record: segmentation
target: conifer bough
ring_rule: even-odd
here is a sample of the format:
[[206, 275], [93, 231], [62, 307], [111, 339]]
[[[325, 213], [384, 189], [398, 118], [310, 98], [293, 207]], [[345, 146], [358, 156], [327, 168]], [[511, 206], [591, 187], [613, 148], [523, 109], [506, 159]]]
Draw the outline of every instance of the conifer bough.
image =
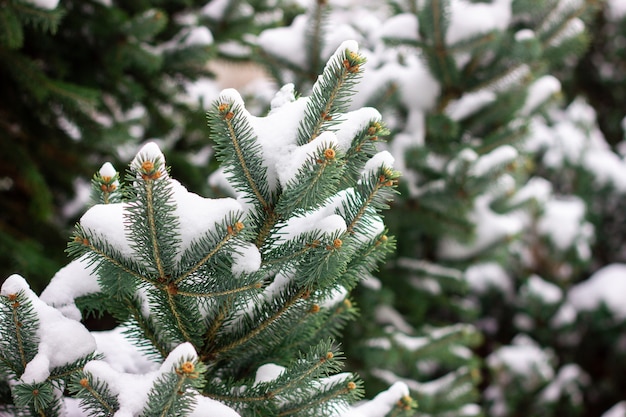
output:
[[[340, 372], [342, 354], [333, 340], [356, 311], [346, 294], [393, 248], [380, 214], [392, 196], [398, 176], [389, 153], [376, 151], [375, 142], [384, 131], [378, 112], [368, 108], [347, 112], [348, 101], [364, 63], [354, 42], [344, 42], [329, 61], [309, 97], [295, 98], [293, 86], [285, 86], [274, 100], [266, 118], [249, 115], [237, 91], [225, 90], [209, 110], [209, 122], [223, 170], [214, 175], [233, 189], [233, 198], [208, 199], [189, 192], [171, 176], [163, 155], [155, 143], [146, 144], [131, 163], [125, 182], [109, 163], [93, 179], [94, 203], [77, 225], [67, 250], [75, 260], [58, 272], [39, 299], [21, 277], [13, 274], [3, 285], [0, 298], [0, 387], [11, 391], [12, 403], [0, 410], [36, 416], [324, 416], [328, 415], [371, 416], [400, 415], [414, 406], [401, 382], [360, 407], [350, 405], [361, 396], [361, 382], [355, 375]], [[90, 332], [80, 324], [81, 310], [111, 312], [121, 324], [112, 331]]]

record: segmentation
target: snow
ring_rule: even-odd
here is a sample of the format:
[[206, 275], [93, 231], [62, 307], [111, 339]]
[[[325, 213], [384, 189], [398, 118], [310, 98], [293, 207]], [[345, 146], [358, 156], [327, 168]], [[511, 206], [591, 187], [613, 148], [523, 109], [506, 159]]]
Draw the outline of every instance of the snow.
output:
[[343, 115], [341, 123], [334, 128], [338, 129], [334, 132], [336, 136], [338, 150], [345, 153], [350, 149], [353, 140], [357, 133], [361, 131], [372, 122], [380, 122], [382, 118], [380, 114], [376, 109], [369, 107], [363, 107], [359, 109]]
[[543, 279], [537, 275], [531, 275], [521, 289], [521, 294], [524, 296], [528, 296], [540, 299], [547, 304], [557, 304], [563, 299], [563, 292], [558, 286]]
[[408, 387], [403, 382], [395, 382], [389, 389], [378, 394], [372, 400], [366, 401], [361, 404], [355, 406], [345, 413], [340, 416], [342, 417], [377, 417], [387, 415], [394, 407], [399, 400], [409, 395]]
[[282, 27], [265, 30], [257, 37], [257, 44], [266, 52], [298, 67], [305, 68], [307, 61], [306, 41], [306, 35], [308, 19], [307, 15], [298, 15], [289, 27]]
[[[549, 238], [552, 243], [561, 251], [565, 251], [575, 245], [579, 239], [586, 237], [580, 235], [581, 231], [581, 226], [585, 226], [585, 218], [586, 208], [584, 203], [579, 197], [572, 196], [558, 198], [560, 199], [555, 198], [547, 202], [544, 208], [544, 212], [537, 225], [537, 229], [539, 233]], [[592, 227], [588, 223], [587, 228]], [[585, 232], [584, 227], [582, 231]]]
[[532, 199], [542, 206], [552, 197], [552, 184], [544, 178], [540, 177], [531, 177], [526, 183], [521, 186], [511, 200], [512, 204], [520, 204]]
[[215, 80], [206, 78], [200, 78], [192, 82], [185, 85], [186, 94], [183, 95], [184, 101], [191, 105], [195, 105], [199, 103], [203, 106], [217, 98], [219, 94], [219, 88]]
[[487, 194], [476, 198], [473, 210], [468, 215], [469, 220], [476, 225], [475, 238], [472, 242], [466, 243], [462, 242], [451, 237], [446, 237], [439, 242], [438, 253], [443, 259], [454, 260], [460, 260], [469, 258], [489, 247], [503, 240], [511, 238], [522, 231], [524, 225], [521, 219], [513, 213], [501, 214], [494, 212], [490, 207], [491, 201], [495, 197]]
[[552, 96], [561, 91], [561, 86], [560, 81], [551, 75], [545, 75], [535, 81], [529, 86], [528, 93], [525, 104], [521, 111], [521, 115], [528, 115]]
[[219, 21], [223, 20], [225, 11], [226, 11], [230, 3], [230, 0], [212, 0], [205, 5], [202, 9], [200, 13], [202, 15], [211, 18], [212, 20]]
[[168, 356], [158, 370], [141, 374], [132, 374], [115, 370], [110, 364], [100, 360], [92, 361], [88, 362], [84, 367], [84, 372], [91, 375], [95, 378], [107, 383], [112, 393], [116, 394], [119, 402], [119, 408], [114, 417], [131, 417], [140, 414], [144, 407], [148, 398], [148, 394], [156, 380], [163, 374], [167, 372], [171, 372], [181, 361], [193, 361], [197, 360], [197, 355], [193, 346], [189, 343], [183, 343], [175, 348]]
[[290, 103], [296, 100], [295, 95], [295, 87], [293, 83], [288, 83], [283, 86], [275, 95], [271, 100], [270, 105], [270, 109], [273, 110], [277, 109], [281, 107], [285, 104]]
[[59, 0], [24, 0], [27, 2], [39, 8], [47, 10], [51, 10], [56, 8], [58, 6]]
[[518, 157], [518, 153], [516, 149], [509, 145], [503, 145], [496, 148], [489, 153], [480, 156], [470, 169], [469, 174], [473, 176], [480, 177], [488, 175], [494, 171], [514, 161]]
[[339, 286], [333, 289], [327, 297], [326, 297], [320, 307], [328, 308], [329, 309], [334, 308], [345, 300], [348, 295], [348, 291], [344, 286]]
[[623, 294], [626, 293], [626, 264], [622, 264], [614, 263], [601, 268], [586, 280], [572, 287], [567, 294], [567, 301], [573, 305], [576, 310], [580, 312], [597, 310], [602, 305], [606, 306], [615, 316], [616, 319], [621, 320], [626, 319], [626, 303], [624, 303]]
[[58, 309], [64, 315], [69, 318], [77, 321], [81, 320], [81, 313], [74, 303], [75, 299], [82, 296], [99, 292], [100, 288], [94, 266], [90, 264], [86, 256], [82, 256], [59, 270], [53, 277], [50, 282], [40, 295], [42, 301]]
[[399, 312], [392, 307], [387, 305], [380, 305], [376, 306], [375, 313], [375, 318], [376, 322], [383, 325], [388, 324], [392, 325], [395, 329], [408, 334], [413, 333], [414, 329], [405, 319]]
[[570, 38], [572, 38], [584, 32], [585, 30], [585, 25], [583, 21], [579, 18], [575, 18], [570, 20], [564, 28], [553, 38], [551, 40], [548, 44], [552, 47], [556, 47], [564, 41]]
[[548, 402], [557, 402], [562, 395], [567, 394], [572, 400], [574, 404], [581, 404], [583, 399], [581, 387], [588, 385], [590, 378], [577, 364], [566, 364], [560, 368], [556, 376], [542, 391], [540, 395], [542, 400]]
[[528, 40], [534, 39], [537, 37], [536, 36], [533, 30], [527, 29], [522, 29], [515, 33], [515, 40], [519, 42], [522, 42]]
[[[609, 20], [613, 21], [617, 21], [623, 19], [626, 15], [626, 3], [622, 0], [607, 0], [605, 10], [605, 12]], [[608, 417], [607, 415], [602, 417]]]
[[256, 373], [254, 385], [262, 383], [270, 382], [278, 378], [286, 369], [285, 367], [281, 366], [271, 363], [262, 365], [258, 368]]
[[519, 335], [514, 338], [511, 345], [506, 345], [499, 348], [492, 353], [487, 357], [487, 364], [492, 369], [498, 370], [503, 368], [515, 375], [526, 388], [530, 390], [535, 389], [544, 383], [553, 379], [554, 375], [554, 371], [551, 363], [553, 359], [550, 353], [540, 348], [539, 345], [527, 336], [523, 335]]
[[513, 294], [513, 282], [511, 277], [501, 265], [495, 262], [489, 262], [485, 263], [477, 263], [469, 266], [465, 272], [465, 278], [473, 292], [480, 294], [484, 294], [491, 289], [495, 289], [509, 296]]
[[241, 417], [236, 411], [217, 401], [206, 397], [201, 395], [197, 395], [196, 400], [197, 402], [193, 412], [188, 417]]
[[95, 340], [97, 345], [97, 352], [103, 355], [103, 361], [107, 363], [116, 371], [134, 374], [151, 372], [158, 370], [159, 364], [155, 362], [142, 353], [139, 348], [130, 341], [125, 335], [126, 328], [122, 327], [117, 327], [113, 329], [105, 331], [92, 331], [91, 333]]
[[452, 0], [450, 4], [450, 19], [449, 28], [446, 34], [446, 43], [450, 45], [454, 44], [460, 41], [496, 30], [503, 31], [508, 27], [511, 19], [511, 6], [512, 0], [494, 0], [491, 4], [481, 3], [475, 3], [465, 0]]
[[99, 204], [92, 207], [82, 216], [79, 222], [81, 226], [95, 236], [99, 237], [107, 242], [107, 244], [119, 251], [125, 257], [133, 257], [134, 251], [129, 240], [126, 235], [125, 218], [125, 213], [128, 208], [127, 203], [115, 203], [111, 204]]
[[100, 176], [104, 178], [105, 177], [112, 178], [118, 173], [110, 162], [105, 162], [102, 166], [99, 171]]
[[336, 137], [334, 132], [326, 131], [321, 134], [309, 142], [301, 146], [294, 147], [288, 154], [289, 158], [279, 158], [279, 162], [276, 165], [276, 171], [279, 182], [284, 188], [289, 188], [298, 185], [296, 182], [297, 175], [305, 166], [307, 162], [315, 161], [318, 154], [323, 153], [325, 149], [336, 148]]
[[6, 296], [23, 292], [31, 304], [39, 322], [37, 330], [38, 347], [36, 356], [27, 365], [21, 380], [26, 383], [44, 382], [52, 369], [70, 364], [83, 357], [93, 352], [96, 348], [95, 340], [84, 326], [77, 321], [69, 319], [56, 309], [49, 306], [39, 299], [21, 276], [15, 274], [6, 279], [0, 291], [1, 295]]
[[375, 174], [382, 168], [387, 168], [392, 169], [394, 165], [395, 159], [390, 152], [386, 151], [381, 151], [370, 158], [366, 163], [363, 169], [361, 174], [362, 178], [370, 175]]
[[446, 108], [445, 112], [452, 120], [459, 121], [473, 114], [477, 111], [496, 100], [496, 94], [492, 91], [485, 89], [474, 92], [467, 93], [458, 99], [451, 101]]
[[193, 27], [185, 37], [184, 46], [204, 46], [209, 45], [213, 43], [213, 36], [209, 29], [203, 26], [201, 27]]
[[232, 254], [233, 263], [231, 268], [233, 276], [237, 277], [242, 274], [256, 272], [261, 266], [261, 255], [257, 247], [251, 243], [239, 245], [237, 248]]
[[378, 34], [380, 37], [385, 38], [417, 41], [419, 39], [418, 20], [416, 15], [412, 13], [400, 13], [385, 20]]
[[[601, 417], [624, 417], [626, 414], [626, 401], [620, 401], [608, 410], [607, 411], [603, 413]], [[626, 10], [625, 9], [624, 14], [626, 14]], [[614, 2], [617, 3], [617, 1]]]

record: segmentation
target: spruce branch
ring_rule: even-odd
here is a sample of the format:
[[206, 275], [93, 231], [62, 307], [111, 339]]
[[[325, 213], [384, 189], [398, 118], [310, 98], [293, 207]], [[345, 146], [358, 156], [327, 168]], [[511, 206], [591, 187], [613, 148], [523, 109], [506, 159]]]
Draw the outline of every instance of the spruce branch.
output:
[[250, 343], [284, 315], [294, 306], [309, 294], [308, 289], [302, 288], [279, 303], [273, 303], [274, 311], [269, 314], [259, 322], [251, 323], [244, 327], [244, 330], [239, 332], [240, 334], [233, 340], [222, 346], [218, 346], [208, 351], [208, 356], [214, 358], [219, 358], [228, 355], [232, 355], [232, 351]]
[[353, 92], [353, 88], [363, 69], [362, 67], [365, 62], [365, 58], [354, 51], [347, 49], [334, 55], [327, 64], [314, 86], [306, 108], [304, 117], [298, 126], [297, 145], [303, 145], [310, 142], [339, 121], [340, 113], [346, 110], [348, 103], [348, 98]]
[[[259, 205], [261, 210], [268, 213], [272, 211], [272, 198], [267, 187], [267, 176], [266, 171], [259, 156], [261, 152], [260, 146], [256, 143], [254, 132], [247, 120], [243, 109], [241, 105], [228, 98], [224, 97], [217, 100], [208, 114], [210, 126], [217, 131], [216, 139], [217, 143], [217, 157], [233, 175], [233, 179], [239, 191], [243, 192]], [[228, 138], [227, 144], [223, 138]]]
[[111, 391], [108, 384], [94, 377], [89, 373], [81, 373], [72, 378], [69, 388], [80, 401], [81, 408], [85, 410], [90, 417], [112, 417], [119, 408], [119, 403], [116, 397]]
[[37, 339], [36, 332], [39, 324], [34, 310], [32, 304], [28, 299], [24, 292], [20, 292], [4, 296], [0, 296], [0, 321], [8, 325], [0, 327], [0, 348], [1, 346], [0, 355], [1, 361], [5, 368], [13, 378], [18, 378], [23, 374], [27, 364], [36, 355]]

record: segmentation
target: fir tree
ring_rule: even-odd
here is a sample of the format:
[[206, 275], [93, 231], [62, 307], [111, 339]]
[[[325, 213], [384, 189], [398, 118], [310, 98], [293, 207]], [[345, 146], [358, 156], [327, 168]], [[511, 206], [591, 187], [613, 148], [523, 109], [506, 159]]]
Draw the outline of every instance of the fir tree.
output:
[[[57, 273], [39, 299], [19, 275], [10, 276], [2, 287], [1, 370], [3, 388], [10, 387], [12, 402], [6, 410], [26, 415], [135, 415], [150, 416], [209, 415], [351, 415], [399, 415], [412, 408], [407, 388], [401, 383], [362, 406], [348, 407], [362, 395], [362, 383], [355, 374], [339, 373], [343, 356], [335, 339], [356, 311], [347, 294], [394, 246], [380, 217], [394, 191], [398, 176], [390, 154], [366, 145], [382, 131], [380, 113], [370, 108], [347, 112], [348, 99], [365, 63], [354, 42], [344, 42], [332, 56], [309, 97], [295, 98], [292, 85], [280, 90], [267, 117], [252, 117], [236, 90], [226, 90], [211, 104], [208, 116], [222, 170], [217, 175], [232, 187], [236, 198], [210, 199], [191, 193], [170, 175], [170, 170], [157, 144], [147, 143], [134, 158], [123, 182], [110, 164], [105, 164], [93, 179], [95, 202], [76, 226], [67, 250], [75, 260]], [[111, 312], [121, 325], [112, 331], [90, 332], [78, 322], [82, 310]], [[64, 398], [68, 391], [81, 402]]]
[[[514, 374], [511, 363], [498, 364], [494, 351], [512, 341], [517, 332], [513, 324], [518, 288], [527, 295], [532, 278], [528, 270], [517, 269], [515, 253], [525, 236], [528, 215], [538, 204], [526, 182], [533, 173], [533, 153], [523, 145], [530, 132], [531, 121], [561, 89], [554, 75], [567, 71], [567, 63], [584, 51], [587, 42], [583, 21], [593, 10], [593, 2], [581, 3], [562, 1], [531, 2], [506, 0], [487, 2], [452, 1], [390, 2], [388, 10], [372, 4], [357, 12], [348, 4], [336, 5], [331, 2], [310, 2], [310, 8], [286, 28], [267, 30], [258, 37], [259, 54], [278, 80], [296, 80], [306, 86], [325, 50], [346, 32], [359, 39], [372, 70], [366, 74], [354, 102], [374, 106], [384, 114], [390, 129], [390, 147], [403, 173], [389, 226], [398, 237], [397, 259], [380, 274], [381, 282], [371, 278], [357, 293], [361, 305], [378, 305], [371, 319], [360, 322], [354, 335], [366, 334], [357, 346], [364, 360], [354, 366], [387, 383], [402, 379], [413, 389], [423, 415], [475, 415], [481, 412], [475, 401], [485, 404], [484, 411], [498, 416], [523, 410], [531, 414], [547, 403], [534, 394], [549, 383], [556, 369], [571, 370], [565, 363], [550, 360], [547, 352], [526, 336], [515, 339], [512, 352], [541, 352], [536, 374]], [[468, 347], [477, 348], [477, 352], [490, 360], [482, 370], [484, 395], [478, 398], [480, 362]], [[300, 41], [307, 53], [293, 54], [287, 44]], [[559, 409], [560, 397], [551, 413], [567, 412], [577, 406], [572, 402]], [[476, 324], [486, 337], [484, 343], [471, 325], [447, 325], [455, 322]], [[506, 389], [503, 381], [516, 380]]]

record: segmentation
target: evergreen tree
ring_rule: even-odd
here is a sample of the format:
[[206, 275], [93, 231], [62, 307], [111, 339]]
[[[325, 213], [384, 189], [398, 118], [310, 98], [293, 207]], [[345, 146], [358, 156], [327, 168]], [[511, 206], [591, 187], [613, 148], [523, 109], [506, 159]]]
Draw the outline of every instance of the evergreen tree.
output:
[[[163, 155], [155, 142], [144, 145], [132, 162], [124, 181], [110, 163], [103, 166], [93, 179], [95, 203], [79, 220], [67, 250], [75, 259], [57, 273], [39, 299], [20, 275], [8, 277], [1, 290], [0, 363], [2, 393], [10, 389], [12, 402], [3, 410], [29, 416], [140, 415], [144, 416], [217, 415], [313, 416], [326, 415], [367, 416], [396, 416], [411, 410], [412, 400], [401, 382], [367, 403], [350, 409], [349, 405], [362, 395], [362, 382], [352, 373], [340, 373], [342, 354], [334, 339], [356, 314], [347, 293], [394, 247], [380, 216], [394, 190], [398, 176], [389, 152], [378, 152], [371, 144], [382, 129], [380, 114], [370, 107], [347, 112], [348, 100], [365, 63], [353, 41], [343, 43], [329, 61], [309, 97], [295, 98], [293, 86], [285, 86], [272, 102], [272, 110], [265, 118], [250, 115], [236, 90], [226, 90], [211, 104], [208, 117], [222, 169], [217, 175], [233, 189], [236, 198], [207, 199], [190, 192], [171, 176]], [[111, 312], [121, 325], [112, 331], [90, 332], [79, 323], [81, 312]], [[78, 401], [65, 397], [68, 390]]]
[[[384, 114], [390, 130], [390, 148], [403, 175], [400, 182], [401, 195], [395, 202], [388, 224], [398, 239], [397, 257], [380, 275], [381, 282], [370, 278], [358, 292], [357, 300], [372, 313], [371, 319], [359, 322], [349, 340], [359, 340], [356, 350], [362, 352], [363, 362], [354, 364], [363, 374], [389, 382], [401, 380], [409, 385], [418, 401], [420, 415], [476, 415], [481, 411], [473, 402], [480, 401], [489, 415], [533, 414], [546, 405], [536, 394], [546, 387], [556, 373], [576, 385], [574, 368], [550, 358], [549, 343], [545, 349], [515, 328], [516, 305], [532, 308], [532, 286], [538, 282], [528, 269], [518, 268], [518, 256], [528, 248], [541, 251], [541, 246], [527, 246], [528, 214], [542, 215], [543, 204], [534, 193], [537, 180], [525, 185], [534, 171], [534, 150], [523, 146], [531, 131], [532, 120], [560, 90], [560, 83], [551, 73], [562, 75], [571, 69], [571, 60], [584, 51], [587, 41], [583, 20], [593, 12], [593, 2], [497, 0], [492, 2], [448, 1], [405, 2], [391, 1], [385, 8], [373, 3], [357, 11], [349, 3], [315, 2], [287, 28], [269, 29], [260, 35], [257, 42], [263, 61], [278, 80], [293, 80], [307, 86], [317, 64], [337, 40], [347, 33], [359, 40], [372, 70], [366, 74], [354, 102], [374, 106]], [[515, 361], [502, 363], [502, 358], [528, 358], [527, 372], [515, 373]], [[553, 415], [577, 408], [574, 389], [568, 403], [559, 409], [560, 394]], [[583, 232], [577, 241], [582, 249], [587, 241], [582, 216], [574, 225]], [[480, 363], [469, 348], [488, 359], [479, 385]], [[482, 345], [473, 326], [452, 323], [474, 323], [486, 337]], [[300, 49], [288, 45], [300, 41]], [[545, 316], [559, 308], [542, 311]], [[480, 400], [476, 388], [484, 390]], [[555, 256], [566, 255], [557, 249]]]

